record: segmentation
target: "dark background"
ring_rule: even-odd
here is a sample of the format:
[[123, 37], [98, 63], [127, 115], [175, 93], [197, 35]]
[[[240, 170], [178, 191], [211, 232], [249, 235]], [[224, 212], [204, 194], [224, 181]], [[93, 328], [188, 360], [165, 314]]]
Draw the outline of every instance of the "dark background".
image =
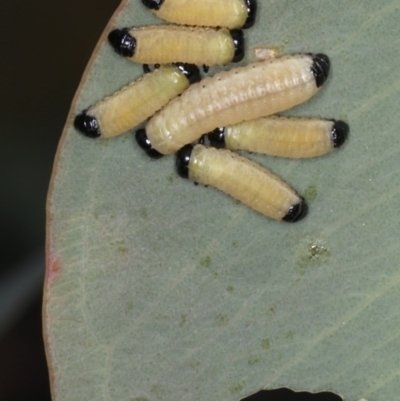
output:
[[1, 57], [0, 70], [1, 105], [0, 110], [0, 182], [1, 186], [0, 207], [1, 252], [0, 275], [0, 401], [38, 400], [45, 401], [50, 400], [48, 376], [44, 353], [41, 329], [41, 308], [44, 267], [45, 217], [45, 201], [56, 148], [75, 92], [85, 67], [101, 33], [120, 2], [119, 0], [48, 0], [32, 1], [0, 0]]

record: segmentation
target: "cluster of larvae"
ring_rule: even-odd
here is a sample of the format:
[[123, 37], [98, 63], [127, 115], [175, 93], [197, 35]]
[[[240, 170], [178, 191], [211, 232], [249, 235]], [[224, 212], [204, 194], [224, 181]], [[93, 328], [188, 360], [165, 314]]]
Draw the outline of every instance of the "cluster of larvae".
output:
[[[108, 39], [116, 52], [134, 62], [143, 64], [146, 73], [140, 78], [76, 116], [75, 127], [90, 138], [110, 138], [128, 131], [148, 119], [145, 127], [136, 131], [136, 139], [141, 148], [153, 159], [176, 152], [178, 174], [195, 182], [218, 188], [266, 216], [278, 220], [293, 222], [303, 219], [307, 212], [307, 205], [302, 197], [279, 178], [263, 167], [231, 151], [242, 150], [289, 158], [309, 158], [326, 154], [341, 146], [348, 135], [349, 127], [344, 121], [277, 117], [275, 114], [305, 102], [318, 92], [328, 77], [330, 66], [329, 58], [323, 54], [298, 54], [266, 59], [201, 79], [198, 66], [224, 65], [242, 60], [244, 55], [244, 35], [241, 29], [251, 27], [255, 21], [257, 4], [255, 0], [142, 0], [143, 4], [159, 17], [173, 24], [116, 29], [109, 33]], [[149, 64], [157, 66], [151, 72]]]

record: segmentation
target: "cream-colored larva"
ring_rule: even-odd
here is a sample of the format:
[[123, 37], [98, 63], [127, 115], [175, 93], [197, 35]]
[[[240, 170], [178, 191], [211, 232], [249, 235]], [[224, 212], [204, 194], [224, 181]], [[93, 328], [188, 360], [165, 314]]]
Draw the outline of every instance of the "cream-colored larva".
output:
[[111, 31], [107, 38], [116, 52], [134, 62], [145, 64], [165, 64], [177, 62], [189, 63], [199, 65], [222, 65], [242, 60], [244, 55], [244, 38], [241, 30], [230, 31], [224, 27], [220, 29], [196, 27], [189, 27], [174, 25], [154, 25], [142, 27], [118, 29]]
[[256, 0], [160, 0], [142, 0], [143, 4], [160, 18], [170, 22], [186, 25], [199, 26], [224, 27], [231, 29], [244, 28], [249, 28], [254, 24], [257, 7]]
[[303, 198], [279, 178], [263, 167], [226, 149], [218, 149], [199, 145], [186, 145], [177, 153], [177, 170], [179, 175], [204, 185], [215, 187], [237, 199], [249, 207], [272, 219], [293, 222], [300, 220], [307, 214], [307, 206]]
[[273, 116], [244, 122], [219, 129], [217, 129], [208, 135], [208, 139], [213, 146], [220, 147], [225, 147], [231, 150], [244, 150], [274, 156], [292, 158], [311, 158], [327, 154], [342, 146], [346, 139], [348, 134], [349, 128], [345, 122], [341, 121], [312, 118], [289, 118]]
[[173, 100], [163, 109], [152, 117], [146, 125], [145, 132], [141, 131], [138, 142], [141, 146], [144, 139], [160, 154], [168, 154], [176, 152], [183, 146], [196, 140], [203, 134], [210, 132], [216, 128], [225, 126], [270, 115], [288, 109], [306, 101], [316, 94], [328, 76], [330, 66], [328, 56], [321, 54], [314, 55], [298, 54], [259, 62], [227, 71], [222, 71], [193, 85], [179, 97]]
[[134, 81], [117, 92], [95, 104], [76, 116], [74, 124], [77, 129], [87, 136], [93, 138], [109, 138], [123, 133], [144, 121], [160, 109], [172, 99], [180, 94], [189, 87], [191, 82], [197, 82], [200, 78], [199, 71], [197, 67], [193, 65], [181, 64], [164, 66], [149, 73]]

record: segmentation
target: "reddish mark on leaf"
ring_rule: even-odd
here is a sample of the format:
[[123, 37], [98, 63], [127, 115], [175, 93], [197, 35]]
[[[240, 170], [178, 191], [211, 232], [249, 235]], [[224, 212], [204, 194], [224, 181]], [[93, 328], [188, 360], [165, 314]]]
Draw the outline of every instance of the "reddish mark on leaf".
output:
[[49, 280], [55, 279], [53, 278], [57, 275], [58, 275], [61, 269], [61, 266], [58, 258], [54, 258], [56, 259], [50, 261], [47, 265], [47, 276]]

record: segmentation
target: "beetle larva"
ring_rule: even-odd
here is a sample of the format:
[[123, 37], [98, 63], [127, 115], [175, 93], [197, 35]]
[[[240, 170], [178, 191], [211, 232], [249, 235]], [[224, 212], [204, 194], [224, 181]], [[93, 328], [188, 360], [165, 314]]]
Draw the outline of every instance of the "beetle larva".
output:
[[179, 64], [175, 65], [161, 67], [131, 83], [112, 95], [95, 104], [76, 116], [74, 124], [77, 129], [90, 138], [109, 138], [123, 133], [144, 121], [172, 99], [180, 94], [193, 82], [197, 82], [200, 78], [199, 70], [196, 66], [185, 64]]
[[272, 116], [244, 122], [231, 126], [215, 130], [207, 136], [212, 146], [225, 147], [231, 150], [243, 150], [275, 156], [291, 158], [311, 158], [327, 154], [342, 146], [347, 137], [349, 129], [348, 125], [342, 121], [319, 119], [315, 118], [311, 119], [303, 118], [289, 118]]
[[312, 55], [300, 54], [255, 63], [227, 71], [221, 71], [212, 77], [208, 77], [193, 85], [179, 97], [173, 100], [162, 110], [154, 115], [146, 125], [145, 132], [141, 131], [139, 145], [148, 150], [143, 144], [144, 139], [147, 135], [146, 145], [151, 144], [152, 148], [162, 154], [169, 154], [177, 151], [183, 146], [196, 140], [203, 134], [210, 132], [216, 128], [225, 126], [270, 115], [288, 109], [308, 100], [312, 96], [316, 94], [328, 76], [330, 64], [328, 57], [322, 54]]
[[195, 182], [217, 188], [266, 216], [274, 219], [289, 222], [295, 222], [304, 218], [307, 213], [307, 206], [303, 198], [276, 176], [263, 167], [228, 150], [208, 147], [199, 144], [194, 146], [186, 145], [177, 153], [177, 170], [179, 175], [185, 178], [189, 178]]
[[189, 63], [199, 65], [222, 65], [242, 60], [244, 56], [244, 38], [241, 30], [230, 31], [225, 28], [219, 29], [170, 25], [154, 25], [128, 29], [130, 28], [117, 29], [110, 32], [108, 38], [116, 52], [134, 62], [145, 64], [163, 64], [177, 62]]
[[225, 27], [230, 29], [243, 28], [249, 28], [254, 24], [257, 7], [256, 0], [161, 0], [142, 0], [142, 3], [160, 18], [170, 22], [186, 25], [220, 27]]

